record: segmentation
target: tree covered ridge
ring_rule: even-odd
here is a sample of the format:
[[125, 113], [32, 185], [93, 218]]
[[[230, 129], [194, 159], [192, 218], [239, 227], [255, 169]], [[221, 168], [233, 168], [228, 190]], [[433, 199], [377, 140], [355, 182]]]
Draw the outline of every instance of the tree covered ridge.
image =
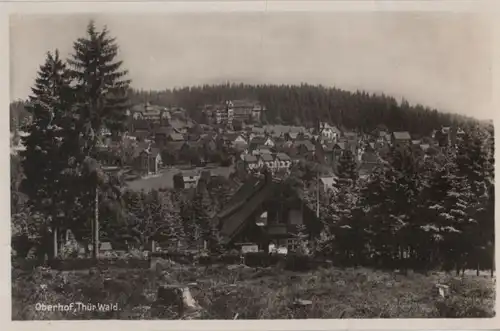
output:
[[[167, 89], [163, 91], [150, 91], [129, 89], [127, 94], [129, 107], [147, 102], [157, 105], [167, 107], [178, 106], [187, 109], [191, 117], [197, 121], [203, 121], [201, 109], [206, 104], [216, 104], [227, 100], [244, 99], [255, 100], [261, 103], [267, 110], [263, 112], [262, 119], [264, 123], [315, 126], [318, 120], [325, 121], [344, 129], [368, 133], [380, 128], [390, 131], [407, 131], [416, 136], [429, 136], [433, 130], [443, 127], [454, 126], [466, 127], [480, 122], [474, 118], [456, 114], [446, 113], [421, 105], [412, 105], [404, 99], [400, 102], [393, 97], [382, 94], [371, 94], [362, 91], [352, 92], [333, 87], [316, 86], [307, 84], [297, 85], [280, 85], [220, 84]], [[11, 103], [11, 122], [16, 121], [16, 117], [23, 117], [22, 101]]]
[[314, 126], [318, 120], [325, 121], [345, 129], [369, 132], [381, 127], [391, 131], [408, 131], [413, 134], [427, 136], [434, 130], [442, 126], [463, 125], [476, 121], [471, 118], [459, 115], [439, 112], [434, 109], [420, 105], [411, 105], [406, 101], [399, 102], [393, 97], [385, 95], [370, 94], [366, 92], [351, 92], [332, 87], [316, 86], [307, 84], [297, 85], [260, 85], [238, 84], [224, 84], [220, 85], [207, 85], [160, 91], [143, 91], [131, 90], [129, 96], [133, 104], [148, 102], [166, 107], [176, 105], [187, 109], [195, 120], [200, 120], [202, 105], [217, 103], [227, 100], [242, 99], [258, 100], [267, 110], [261, 115], [264, 122], [272, 124], [288, 124]]

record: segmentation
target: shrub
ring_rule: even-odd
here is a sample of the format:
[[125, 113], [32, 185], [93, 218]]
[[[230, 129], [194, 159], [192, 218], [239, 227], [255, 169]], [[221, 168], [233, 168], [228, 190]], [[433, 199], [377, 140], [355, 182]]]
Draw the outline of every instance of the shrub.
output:
[[310, 270], [314, 268], [316, 263], [312, 260], [312, 258], [306, 255], [296, 254], [289, 254], [286, 256], [285, 263], [285, 268], [286, 270], [295, 271], [306, 271]]
[[283, 258], [276, 254], [271, 254], [263, 252], [257, 252], [253, 253], [247, 253], [244, 255], [245, 259], [245, 264], [252, 267], [267, 267], [278, 264], [278, 263]]

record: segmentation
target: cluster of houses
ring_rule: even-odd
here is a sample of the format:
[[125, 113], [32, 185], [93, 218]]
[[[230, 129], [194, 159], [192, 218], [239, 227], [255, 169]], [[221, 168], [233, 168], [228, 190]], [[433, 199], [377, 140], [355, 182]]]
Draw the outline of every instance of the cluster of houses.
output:
[[[273, 172], [289, 172], [293, 164], [301, 160], [320, 161], [336, 172], [341, 158], [348, 153], [355, 159], [360, 176], [367, 176], [374, 168], [382, 163], [391, 146], [411, 146], [417, 155], [425, 157], [432, 148], [456, 143], [457, 137], [463, 134], [463, 130], [446, 127], [436, 130], [429, 139], [415, 139], [407, 132], [391, 132], [381, 130], [369, 135], [340, 129], [330, 123], [320, 123], [320, 129], [300, 126], [245, 124], [237, 131], [210, 125], [196, 123], [187, 116], [186, 111], [178, 107], [164, 108], [148, 104], [134, 106], [129, 113], [130, 132], [119, 142], [123, 149], [124, 140], [128, 140], [127, 144], [132, 150], [129, 154], [127, 163], [143, 175], [154, 175], [159, 173], [162, 167], [169, 166], [191, 165], [202, 167], [207, 164], [218, 163], [228, 165], [239, 165], [247, 171], [256, 171], [265, 167]], [[225, 102], [221, 105], [207, 105], [203, 110], [215, 116], [215, 122], [227, 121], [231, 118], [245, 121], [249, 123], [251, 119], [256, 119], [264, 108], [255, 102], [241, 100]], [[109, 148], [112, 143], [103, 144], [102, 149]], [[226, 115], [220, 115], [223, 109]]]
[[[224, 166], [237, 166], [248, 172], [254, 172], [266, 167], [271, 173], [280, 172], [288, 173], [294, 163], [304, 160], [314, 162], [321, 162], [332, 169], [333, 174], [337, 172], [339, 163], [343, 156], [349, 154], [355, 159], [360, 176], [367, 176], [372, 170], [383, 162], [391, 146], [411, 146], [416, 155], [426, 157], [434, 148], [454, 144], [464, 132], [460, 128], [444, 127], [435, 131], [430, 138], [416, 139], [407, 132], [390, 132], [382, 129], [369, 135], [341, 129], [330, 123], [320, 123], [320, 128], [307, 128], [303, 126], [275, 125], [261, 125], [256, 122], [265, 108], [257, 102], [246, 100], [226, 101], [219, 105], [206, 105], [203, 110], [212, 117], [216, 123], [228, 123], [235, 118], [244, 124], [238, 131], [225, 127], [196, 123], [190, 119], [186, 111], [179, 107], [162, 107], [148, 103], [136, 105], [127, 111], [129, 131], [116, 142], [105, 129], [102, 133], [102, 139], [98, 147], [102, 154], [101, 161], [105, 166], [127, 167], [132, 169], [141, 176], [152, 176], [159, 175], [164, 167], [195, 166], [201, 168], [209, 164], [218, 164]], [[12, 138], [11, 149], [14, 154], [23, 148], [19, 144], [20, 133]], [[186, 177], [187, 186], [194, 185], [201, 174]]]

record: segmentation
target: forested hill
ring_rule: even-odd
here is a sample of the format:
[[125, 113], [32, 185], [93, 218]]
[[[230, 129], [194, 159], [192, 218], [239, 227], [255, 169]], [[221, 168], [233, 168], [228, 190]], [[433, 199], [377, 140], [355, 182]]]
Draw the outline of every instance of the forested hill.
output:
[[472, 121], [472, 119], [457, 115], [444, 113], [418, 105], [414, 106], [405, 101], [401, 102], [390, 96], [369, 94], [365, 92], [350, 92], [335, 88], [309, 85], [264, 85], [227, 84], [223, 85], [208, 85], [155, 92], [143, 91], [132, 91], [132, 103], [139, 103], [147, 101], [163, 106], [176, 105], [186, 108], [195, 120], [200, 116], [200, 107], [206, 103], [216, 103], [224, 100], [239, 99], [256, 99], [268, 109], [262, 119], [267, 123], [278, 124], [313, 125], [318, 119], [328, 121], [342, 128], [369, 132], [380, 126], [392, 131], [406, 130], [416, 134], [428, 135], [432, 130], [440, 127]]
[[[137, 104], [147, 102], [162, 106], [179, 106], [187, 109], [193, 120], [201, 120], [200, 108], [205, 104], [237, 99], [253, 99], [258, 101], [268, 109], [263, 116], [264, 123], [275, 124], [314, 125], [318, 120], [327, 121], [344, 129], [371, 132], [378, 127], [387, 129], [391, 131], [408, 131], [415, 135], [429, 135], [431, 131], [442, 126], [450, 126], [456, 124], [463, 126], [467, 123], [472, 124], [475, 120], [459, 115], [444, 113], [419, 105], [410, 105], [407, 101], [400, 102], [391, 96], [369, 94], [365, 92], [350, 92], [335, 88], [309, 85], [262, 85], [227, 84], [223, 85], [208, 85], [160, 91], [130, 91], [130, 104]], [[11, 121], [18, 116], [22, 117], [21, 103], [16, 102], [11, 104]]]

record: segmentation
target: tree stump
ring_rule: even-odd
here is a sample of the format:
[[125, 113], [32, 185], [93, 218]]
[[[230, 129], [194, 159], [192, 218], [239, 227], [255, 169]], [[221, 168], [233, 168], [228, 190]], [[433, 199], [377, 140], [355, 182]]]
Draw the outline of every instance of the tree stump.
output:
[[200, 317], [202, 309], [195, 300], [192, 296], [189, 288], [181, 285], [163, 285], [158, 288], [158, 292], [157, 299], [158, 303], [170, 310], [177, 313], [179, 318], [194, 319]]
[[450, 292], [450, 290], [449, 286], [440, 284], [436, 284], [435, 286], [436, 292], [437, 295], [443, 298], [445, 298], [449, 296]]

